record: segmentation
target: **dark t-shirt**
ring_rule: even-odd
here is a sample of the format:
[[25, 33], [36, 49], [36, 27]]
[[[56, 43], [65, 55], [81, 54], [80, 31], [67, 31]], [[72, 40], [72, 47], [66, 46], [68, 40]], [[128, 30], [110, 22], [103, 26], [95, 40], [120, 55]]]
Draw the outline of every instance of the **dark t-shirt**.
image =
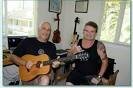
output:
[[89, 85], [88, 78], [87, 80], [86, 76], [91, 76], [98, 75], [98, 74], [100, 70], [101, 64], [101, 60], [97, 52], [97, 45], [98, 41], [96, 39], [93, 45], [89, 48], [86, 49], [82, 47], [82, 40], [83, 39], [79, 40], [78, 45], [79, 46], [85, 51], [83, 52], [87, 52], [88, 54], [88, 58], [84, 60], [85, 59], [77, 60], [75, 62], [75, 66], [74, 70], [72, 70], [68, 77], [66, 81], [69, 82], [71, 82], [75, 85]]
[[47, 54], [51, 59], [55, 59], [56, 57], [56, 48], [54, 44], [48, 41], [49, 42], [41, 42], [39, 41], [35, 38], [27, 38], [21, 42], [13, 52], [13, 54], [18, 55], [16, 56], [22, 57], [24, 55], [29, 54], [34, 55]]
[[75, 69], [77, 71], [84, 75], [97, 75], [99, 72], [100, 68], [101, 60], [97, 52], [97, 42], [98, 42], [96, 39], [93, 45], [89, 48], [86, 48], [86, 49], [82, 47], [82, 40], [80, 39], [78, 43], [79, 46], [84, 50], [86, 51], [84, 52], [87, 52], [89, 56], [87, 59], [88, 60], [84, 60], [80, 61], [82, 60], [78, 60], [74, 63], [76, 64]]

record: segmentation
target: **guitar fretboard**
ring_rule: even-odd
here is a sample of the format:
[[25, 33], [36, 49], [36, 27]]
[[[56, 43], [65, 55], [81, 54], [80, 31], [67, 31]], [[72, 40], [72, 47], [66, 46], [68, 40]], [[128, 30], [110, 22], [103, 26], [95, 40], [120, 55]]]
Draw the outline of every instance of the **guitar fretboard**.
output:
[[76, 59], [85, 59], [89, 57], [88, 53], [84, 52], [80, 52], [82, 53], [78, 53], [78, 54], [65, 57], [57, 59], [54, 59], [50, 60], [50, 57], [48, 61], [40, 61], [38, 62], [39, 66], [41, 63], [43, 66], [52, 64], [52, 62], [57, 61], [63, 62], [72, 61]]

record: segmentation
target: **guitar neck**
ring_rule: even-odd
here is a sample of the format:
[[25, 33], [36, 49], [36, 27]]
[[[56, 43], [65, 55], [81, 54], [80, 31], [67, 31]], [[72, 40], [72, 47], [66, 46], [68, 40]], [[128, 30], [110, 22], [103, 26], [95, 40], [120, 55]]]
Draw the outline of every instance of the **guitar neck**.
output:
[[83, 51], [76, 54], [77, 55], [72, 55], [70, 56], [57, 59], [50, 60], [46, 61], [38, 61], [37, 63], [37, 67], [40, 67], [40, 65], [44, 65], [43, 66], [52, 64], [52, 62], [57, 61], [63, 62], [72, 61], [76, 59], [81, 59], [79, 60], [84, 59], [85, 59], [89, 57], [88, 53], [87, 53]]
[[79, 58], [77, 58], [77, 55], [71, 55], [73, 56], [63, 57], [65, 58], [60, 58], [59, 61], [63, 62], [72, 61]]
[[57, 59], [50, 60], [41, 62], [38, 62], [43, 64], [43, 66], [52, 64], [52, 62], [56, 61], [65, 62], [70, 61], [76, 59], [77, 59], [77, 55], [74, 55], [70, 56]]
[[77, 34], [76, 29], [76, 27], [77, 23], [75, 21], [75, 25], [73, 35]]
[[73, 35], [76, 35], [77, 34], [76, 29], [77, 23], [79, 23], [79, 18], [77, 16], [75, 19], [75, 25]]
[[57, 15], [57, 19], [58, 23], [57, 26], [57, 30], [59, 30], [59, 23], [60, 19], [59, 16], [59, 12]]
[[57, 30], [59, 30], [59, 19], [58, 21]]

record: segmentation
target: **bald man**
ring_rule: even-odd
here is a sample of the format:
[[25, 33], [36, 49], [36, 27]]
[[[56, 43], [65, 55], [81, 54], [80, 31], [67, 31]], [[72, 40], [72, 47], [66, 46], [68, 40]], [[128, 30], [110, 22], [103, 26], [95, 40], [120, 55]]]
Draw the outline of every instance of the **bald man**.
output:
[[[19, 65], [23, 65], [28, 69], [32, 69], [30, 68], [34, 65], [33, 64], [30, 60], [26, 62], [27, 61], [22, 60], [21, 57], [27, 54], [36, 55], [46, 54], [51, 58], [49, 59], [53, 59], [57, 58], [56, 53], [56, 48], [54, 44], [48, 41], [50, 36], [51, 31], [51, 27], [50, 23], [46, 22], [42, 22], [39, 26], [38, 30], [38, 34], [37, 38], [27, 38], [21, 42], [13, 52], [13, 53], [10, 58], [15, 64]], [[34, 79], [30, 81], [27, 82], [23, 81], [22, 82], [23, 85], [49, 85], [49, 82], [50, 78], [49, 74], [44, 74], [46, 75], [40, 75]], [[56, 68], [57, 67], [59, 66], [60, 62], [56, 61], [54, 61], [52, 65], [52, 67]]]

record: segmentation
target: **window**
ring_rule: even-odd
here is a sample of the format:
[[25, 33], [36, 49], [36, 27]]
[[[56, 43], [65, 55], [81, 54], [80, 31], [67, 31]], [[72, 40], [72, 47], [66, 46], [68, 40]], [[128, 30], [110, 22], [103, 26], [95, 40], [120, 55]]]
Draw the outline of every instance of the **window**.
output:
[[128, 0], [129, 1], [121, 0], [106, 0], [105, 5], [103, 20], [103, 22], [101, 28], [100, 40], [107, 41], [107, 42], [120, 43], [129, 44], [130, 42], [130, 1]]
[[35, 13], [34, 15], [35, 9], [35, 1], [33, 0], [17, 0], [19, 1], [15, 0], [6, 0], [5, 3], [5, 11], [6, 17], [5, 15], [6, 21], [6, 26], [7, 32], [6, 30], [6, 35], [11, 36], [31, 36], [35, 35]]
[[126, 7], [124, 14], [124, 17], [122, 25], [120, 37], [119, 41], [122, 42], [128, 43], [129, 45], [130, 41], [130, 4], [128, 1]]

